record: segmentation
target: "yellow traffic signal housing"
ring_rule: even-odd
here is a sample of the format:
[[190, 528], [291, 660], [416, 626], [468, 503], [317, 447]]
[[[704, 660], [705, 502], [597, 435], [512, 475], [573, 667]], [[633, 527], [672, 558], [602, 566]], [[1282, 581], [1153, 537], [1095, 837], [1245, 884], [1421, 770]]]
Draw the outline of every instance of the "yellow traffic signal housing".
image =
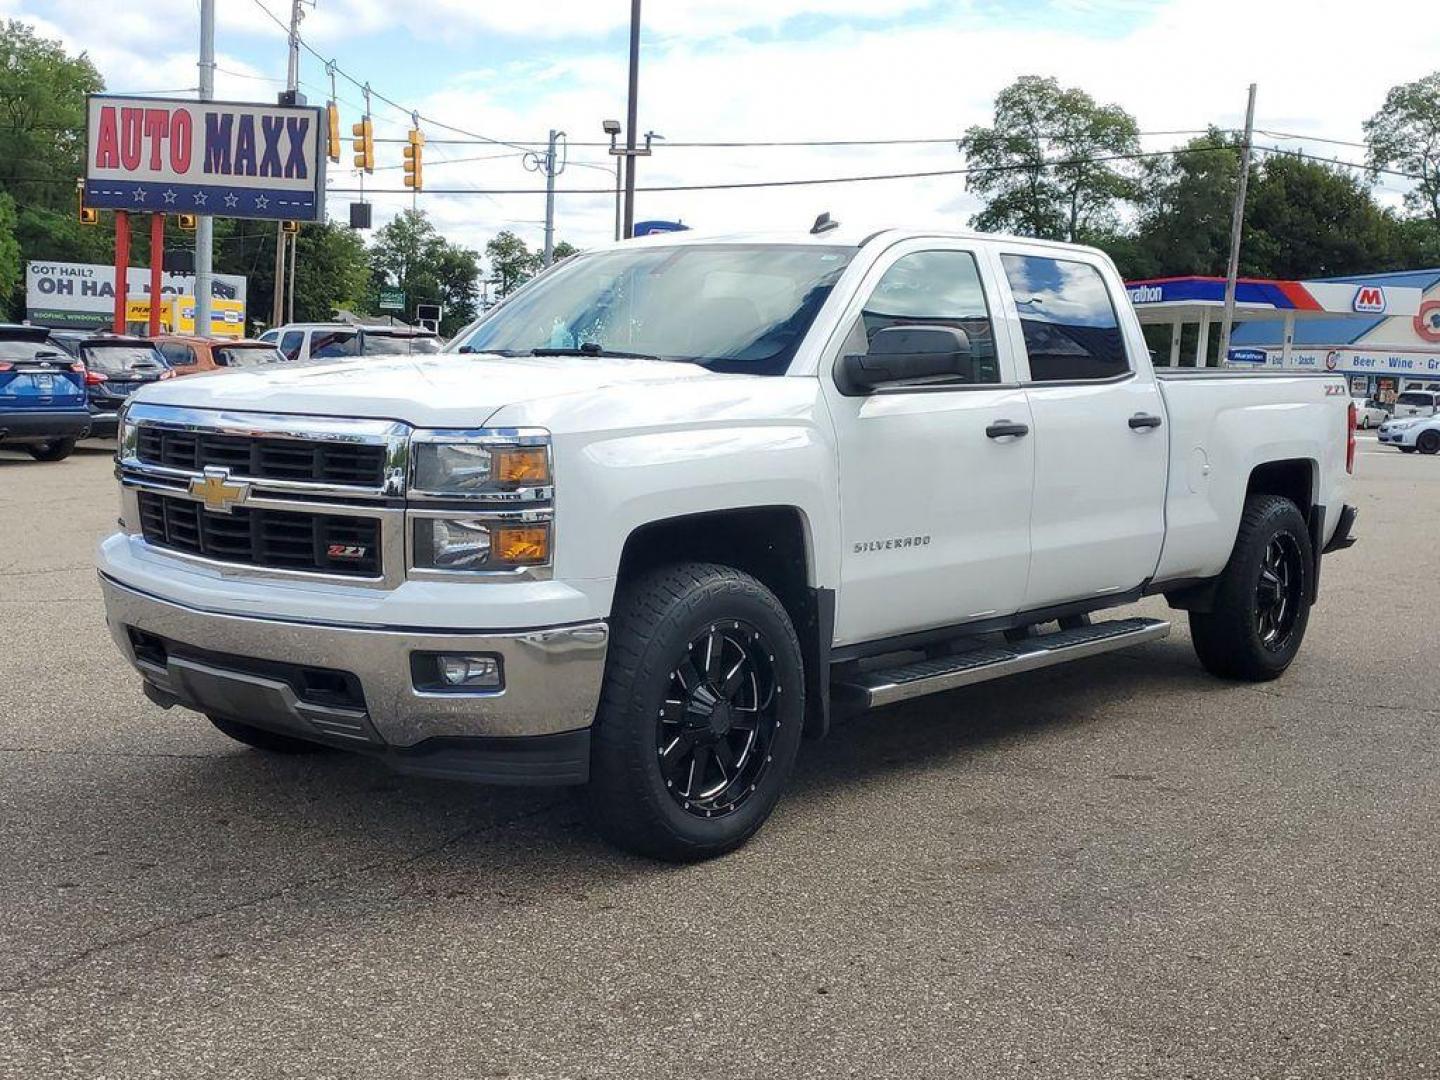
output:
[[330, 161], [338, 163], [341, 159], [342, 145], [340, 130], [340, 116], [338, 104], [332, 100], [327, 105], [328, 136], [327, 143], [327, 152]]
[[97, 225], [99, 221], [99, 213], [97, 209], [85, 206], [83, 181], [76, 181], [78, 221], [84, 225]]
[[403, 149], [404, 160], [403, 167], [405, 172], [404, 185], [418, 192], [423, 189], [423, 147], [425, 143], [424, 133], [417, 129], [412, 129], [408, 134], [408, 143]]
[[185, 231], [195, 231], [197, 228], [198, 220], [197, 215], [190, 213], [181, 213], [177, 215], [177, 223], [179, 228]]
[[368, 173], [373, 173], [375, 166], [375, 156], [373, 126], [372, 120], [368, 117], [352, 126], [354, 157], [354, 167]]
[[283, 232], [290, 235], [298, 234], [300, 225], [299, 220], [282, 220], [281, 225]]

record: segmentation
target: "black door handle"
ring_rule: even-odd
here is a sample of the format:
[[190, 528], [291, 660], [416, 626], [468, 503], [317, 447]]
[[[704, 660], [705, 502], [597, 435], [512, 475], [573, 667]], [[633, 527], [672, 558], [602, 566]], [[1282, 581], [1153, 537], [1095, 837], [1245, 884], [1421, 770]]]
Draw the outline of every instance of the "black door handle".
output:
[[986, 429], [986, 436], [993, 439], [1008, 437], [1022, 437], [1028, 434], [1029, 430], [1028, 424], [1014, 423], [1007, 420], [1002, 420], [990, 424]]
[[1130, 428], [1135, 430], [1156, 428], [1162, 425], [1162, 418], [1158, 416], [1142, 413], [1138, 413], [1129, 418], [1128, 423]]

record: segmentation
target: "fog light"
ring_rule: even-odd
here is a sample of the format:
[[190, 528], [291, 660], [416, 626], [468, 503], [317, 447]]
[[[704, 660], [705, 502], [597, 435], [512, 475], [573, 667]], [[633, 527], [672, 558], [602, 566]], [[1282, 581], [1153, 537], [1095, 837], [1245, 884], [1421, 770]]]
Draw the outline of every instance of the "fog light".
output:
[[435, 693], [498, 693], [504, 690], [503, 662], [497, 654], [411, 653], [412, 680], [417, 690]]

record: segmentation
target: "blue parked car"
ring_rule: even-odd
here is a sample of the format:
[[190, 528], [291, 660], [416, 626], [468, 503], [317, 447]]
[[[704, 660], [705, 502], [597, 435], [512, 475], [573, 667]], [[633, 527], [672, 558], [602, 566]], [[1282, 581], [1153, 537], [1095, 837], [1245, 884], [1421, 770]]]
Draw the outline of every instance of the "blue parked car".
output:
[[58, 461], [70, 455], [77, 440], [87, 435], [92, 423], [87, 401], [84, 366], [50, 342], [47, 328], [0, 324], [0, 448], [23, 448], [39, 461]]

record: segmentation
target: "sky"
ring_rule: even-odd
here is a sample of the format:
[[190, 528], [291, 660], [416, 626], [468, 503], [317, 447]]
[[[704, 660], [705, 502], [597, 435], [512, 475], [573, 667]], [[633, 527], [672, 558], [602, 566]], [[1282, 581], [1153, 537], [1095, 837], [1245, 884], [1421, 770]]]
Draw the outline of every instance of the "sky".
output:
[[[1431, 0], [1258, 0], [644, 0], [637, 131], [664, 136], [638, 165], [639, 186], [830, 177], [963, 168], [954, 142], [969, 125], [989, 122], [996, 92], [1022, 74], [1051, 75], [1137, 117], [1147, 150], [1176, 145], [1207, 125], [1241, 126], [1248, 83], [1258, 82], [1257, 128], [1301, 137], [1260, 136], [1256, 141], [1361, 161], [1364, 149], [1318, 142], [1316, 137], [1359, 141], [1362, 122], [1381, 108], [1388, 87], [1440, 70], [1440, 28]], [[307, 44], [354, 79], [336, 77], [344, 129], [360, 115], [363, 82], [404, 108], [374, 101], [377, 136], [402, 137], [414, 109], [426, 118], [426, 188], [527, 189], [525, 195], [421, 194], [419, 204], [448, 238], [477, 249], [502, 228], [539, 245], [545, 209], [542, 178], [515, 143], [544, 142], [550, 129], [566, 131], [570, 145], [558, 188], [603, 190], [557, 197], [556, 236], [584, 248], [610, 239], [614, 227], [613, 163], [603, 143], [602, 120], [625, 118], [630, 0], [314, 0], [305, 4], [301, 33]], [[707, 230], [806, 228], [822, 210], [849, 224], [966, 223], [979, 207], [960, 175], [806, 187], [703, 192], [639, 192], [636, 219], [671, 219]], [[111, 92], [193, 95], [197, 84], [198, 0], [0, 0], [0, 18], [18, 18], [94, 60]], [[284, 32], [270, 16], [288, 20], [289, 0], [217, 0], [217, 99], [267, 101], [284, 87], [287, 52]], [[936, 138], [933, 145], [805, 148], [708, 148], [671, 145], [690, 142]], [[346, 222], [357, 174], [332, 165], [327, 204], [331, 216]], [[300, 87], [313, 105], [332, 96], [324, 62], [304, 51]], [[401, 188], [400, 145], [379, 146], [379, 168], [366, 187]], [[411, 203], [410, 195], [374, 195], [376, 226]], [[440, 123], [500, 142], [452, 145]], [[1386, 187], [1379, 197], [1398, 203], [1399, 188]]]

